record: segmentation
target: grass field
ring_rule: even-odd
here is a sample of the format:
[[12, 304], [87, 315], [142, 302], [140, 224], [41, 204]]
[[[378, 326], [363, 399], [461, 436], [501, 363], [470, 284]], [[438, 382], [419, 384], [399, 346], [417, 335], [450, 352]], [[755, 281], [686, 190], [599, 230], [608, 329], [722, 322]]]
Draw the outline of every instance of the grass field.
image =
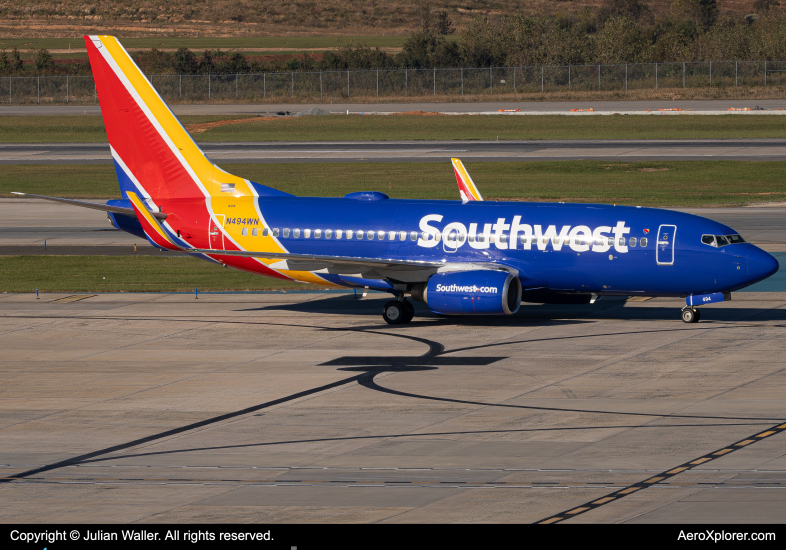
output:
[[[245, 119], [245, 122], [209, 128], [193, 135], [197, 141], [257, 141], [438, 140], [452, 139], [467, 140], [499, 140], [598, 139], [686, 139], [781, 138], [786, 137], [786, 118], [777, 115], [661, 116], [494, 116], [429, 116], [407, 115], [383, 116], [322, 116], [260, 120], [239, 116], [183, 116], [179, 118], [185, 126], [222, 120]], [[28, 117], [0, 117], [0, 143], [107, 142], [101, 116], [80, 116]]]
[[[331, 49], [350, 42], [366, 44], [371, 47], [402, 47], [408, 36], [351, 36], [347, 37], [325, 36], [248, 36], [246, 37], [174, 37], [122, 38], [124, 47], [129, 49], [142, 48], [174, 49], [185, 47], [195, 50], [218, 49], [225, 51], [236, 49], [264, 48], [307, 49]], [[8, 38], [0, 39], [0, 49], [11, 50], [14, 46], [21, 50], [45, 48], [50, 50], [85, 49], [85, 44], [83, 38]]]
[[153, 256], [121, 257], [97, 256], [10, 256], [1, 258], [0, 281], [0, 292], [35, 292], [36, 287], [41, 292], [117, 292], [121, 291], [154, 292], [168, 291], [191, 292], [197, 287], [199, 291], [246, 290], [314, 290], [322, 287], [273, 279], [222, 267], [209, 262], [188, 257], [157, 257]]
[[[582, 202], [596, 202], [648, 206], [687, 206], [738, 205], [786, 200], [786, 181], [783, 162], [708, 161], [652, 162], [623, 163], [599, 161], [528, 162], [467, 162], [466, 166], [486, 199]], [[357, 190], [380, 190], [395, 198], [458, 199], [458, 194], [451, 165], [446, 163], [344, 163], [312, 164], [221, 164], [230, 172], [293, 194], [305, 196], [340, 196]], [[5, 165], [0, 173], [0, 196], [8, 196], [11, 191], [67, 197], [120, 198], [113, 166], [106, 165]]]

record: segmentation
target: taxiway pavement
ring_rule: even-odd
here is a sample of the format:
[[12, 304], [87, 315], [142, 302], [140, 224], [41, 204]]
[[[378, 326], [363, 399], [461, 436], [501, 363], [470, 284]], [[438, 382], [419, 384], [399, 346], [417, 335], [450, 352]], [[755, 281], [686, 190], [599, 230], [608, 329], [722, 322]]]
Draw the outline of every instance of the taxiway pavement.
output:
[[[566, 140], [438, 141], [340, 142], [209, 142], [199, 144], [207, 156], [216, 163], [261, 163], [390, 162], [448, 162], [450, 158], [456, 157], [477, 162], [512, 161], [574, 160], [585, 159], [619, 161], [668, 160], [719, 160], [786, 161], [786, 139], [739, 139], [719, 140], [703, 139], [699, 140]], [[0, 144], [0, 164], [109, 164], [113, 162], [108, 144], [64, 144]]]
[[[237, 114], [264, 115], [285, 112], [296, 113], [315, 108], [337, 113], [380, 113], [422, 111], [427, 112], [476, 113], [497, 113], [501, 110], [512, 109], [535, 113], [552, 112], [570, 113], [572, 109], [593, 109], [597, 112], [628, 112], [680, 108], [686, 114], [691, 111], [726, 111], [731, 108], [739, 109], [759, 107], [769, 112], [786, 108], [786, 99], [738, 100], [660, 100], [635, 101], [501, 101], [387, 103], [298, 103], [264, 104], [187, 104], [170, 106], [176, 115], [233, 115]], [[101, 111], [99, 105], [43, 105], [0, 106], [0, 116], [29, 116], [98, 115]], [[748, 111], [743, 114], [759, 113], [762, 111]]]
[[384, 299], [355, 300], [346, 293], [205, 294], [199, 296], [156, 294], [62, 295], [0, 295], [0, 375], [4, 385], [0, 400], [0, 520], [7, 523], [122, 522], [534, 522], [555, 518], [570, 522], [780, 523], [786, 513], [786, 375], [782, 359], [786, 350], [786, 293], [736, 293], [733, 301], [705, 307], [701, 324], [685, 325], [677, 319], [681, 300], [611, 301], [585, 306], [523, 305], [516, 317], [486, 320], [435, 317], [417, 303], [417, 319], [408, 326], [388, 327], [379, 316]]

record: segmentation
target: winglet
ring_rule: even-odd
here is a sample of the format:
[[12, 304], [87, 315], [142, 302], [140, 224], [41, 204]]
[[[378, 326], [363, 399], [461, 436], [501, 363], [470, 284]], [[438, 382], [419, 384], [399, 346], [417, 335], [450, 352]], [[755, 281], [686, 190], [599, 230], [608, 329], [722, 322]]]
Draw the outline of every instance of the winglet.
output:
[[182, 248], [174, 243], [169, 237], [164, 229], [159, 222], [141, 201], [136, 193], [129, 191], [127, 195], [132, 204], [133, 208], [140, 223], [146, 235], [153, 245], [162, 248], [170, 250], [182, 250]]
[[463, 202], [478, 201], [482, 201], [484, 200], [464, 166], [460, 159], [454, 158], [451, 159], [460, 193]]

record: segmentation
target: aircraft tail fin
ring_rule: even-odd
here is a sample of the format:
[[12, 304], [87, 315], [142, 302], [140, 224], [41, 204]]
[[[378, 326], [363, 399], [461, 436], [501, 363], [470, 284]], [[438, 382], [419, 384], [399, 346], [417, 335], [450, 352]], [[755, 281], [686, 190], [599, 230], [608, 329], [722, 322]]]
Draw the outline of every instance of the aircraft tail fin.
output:
[[452, 163], [456, 177], [460, 195], [464, 202], [475, 201], [482, 201], [484, 200], [464, 166], [460, 159], [455, 158], [451, 158]]
[[173, 199], [255, 195], [248, 180], [228, 174], [211, 163], [177, 119], [164, 101], [117, 39], [111, 36], [85, 36], [85, 41], [111, 149], [122, 193], [126, 199], [130, 190], [151, 201]]

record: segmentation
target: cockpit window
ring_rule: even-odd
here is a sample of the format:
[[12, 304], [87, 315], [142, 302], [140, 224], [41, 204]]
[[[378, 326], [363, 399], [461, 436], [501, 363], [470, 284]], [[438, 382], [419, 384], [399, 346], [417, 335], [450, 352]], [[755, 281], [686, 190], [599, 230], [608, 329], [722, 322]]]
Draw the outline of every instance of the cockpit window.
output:
[[710, 246], [717, 247], [722, 247], [731, 244], [737, 244], [746, 242], [741, 236], [737, 234], [738, 235], [729, 235], [725, 236], [719, 235], [702, 235], [702, 243]]

